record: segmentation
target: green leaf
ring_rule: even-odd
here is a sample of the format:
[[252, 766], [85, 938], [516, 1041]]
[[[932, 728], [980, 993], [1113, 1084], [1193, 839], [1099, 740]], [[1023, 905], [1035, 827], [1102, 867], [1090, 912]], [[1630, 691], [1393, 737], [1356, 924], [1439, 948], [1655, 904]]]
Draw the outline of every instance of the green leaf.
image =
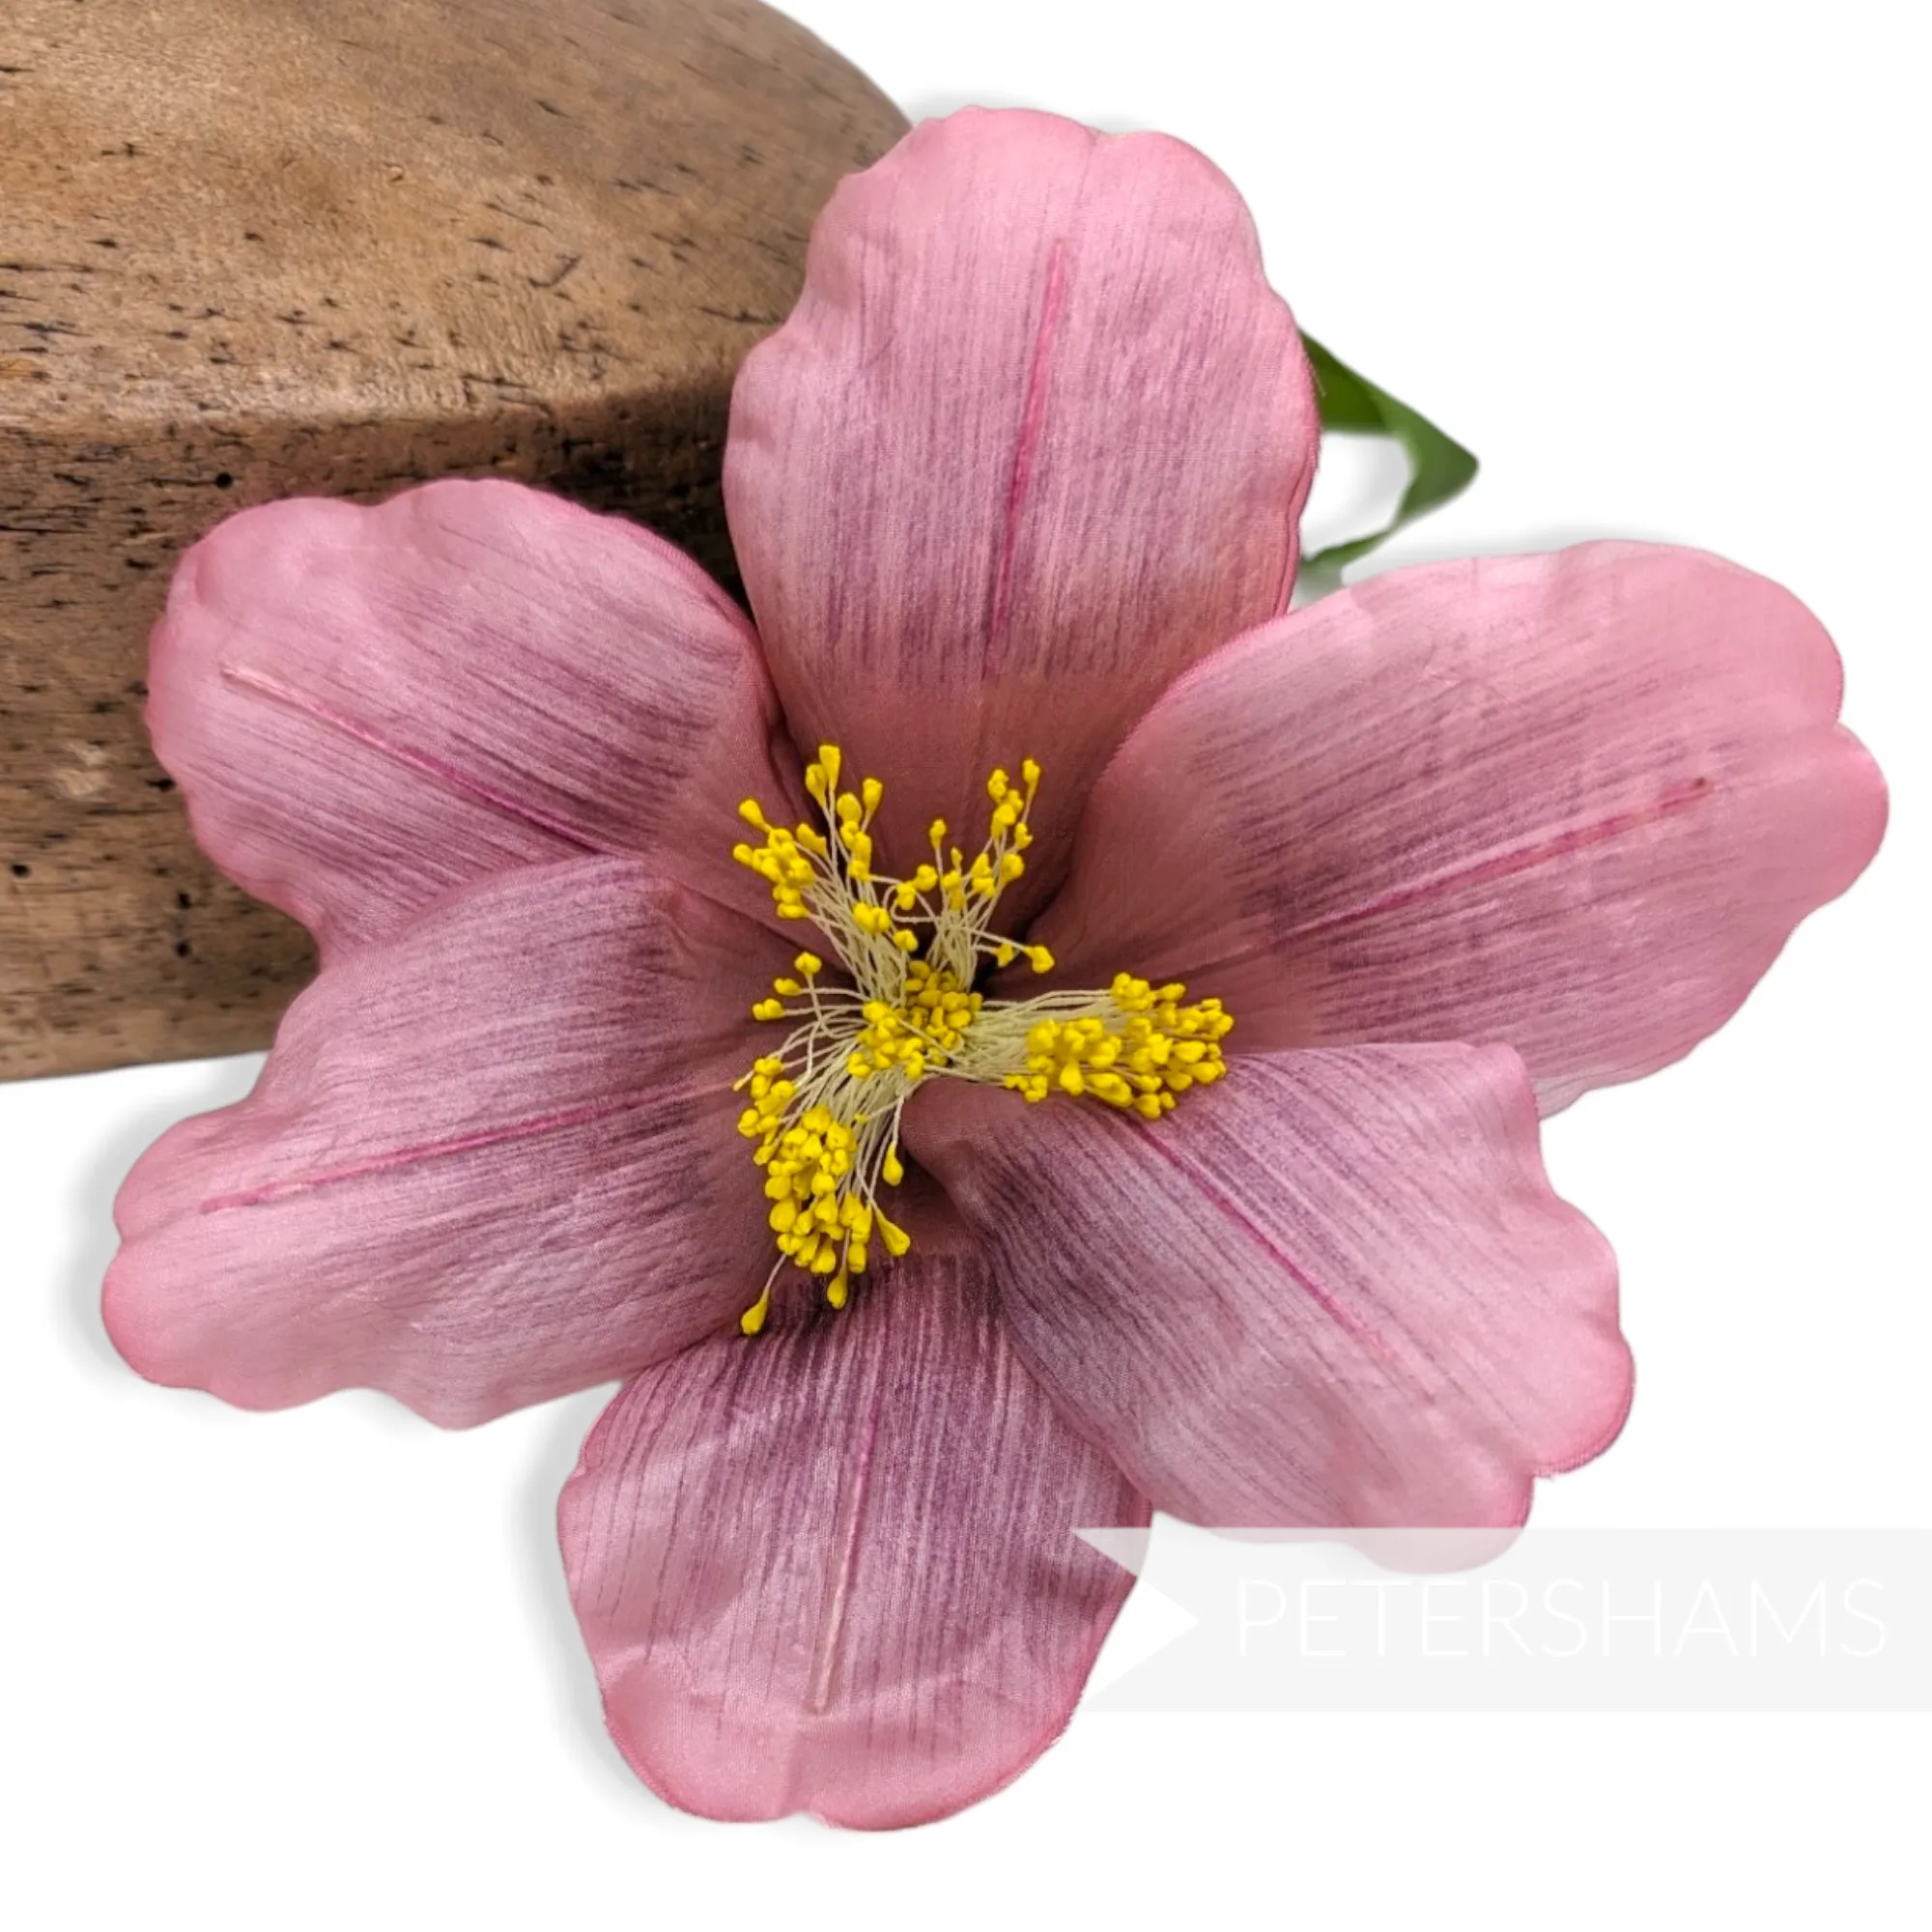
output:
[[1369, 554], [1404, 527], [1444, 504], [1464, 490], [1477, 474], [1477, 457], [1413, 410], [1386, 393], [1336, 358], [1321, 343], [1304, 334], [1302, 340], [1315, 375], [1323, 432], [1375, 435], [1396, 440], [1406, 454], [1411, 474], [1392, 520], [1378, 530], [1327, 548], [1301, 562], [1301, 578], [1320, 592], [1336, 587], [1345, 566]]

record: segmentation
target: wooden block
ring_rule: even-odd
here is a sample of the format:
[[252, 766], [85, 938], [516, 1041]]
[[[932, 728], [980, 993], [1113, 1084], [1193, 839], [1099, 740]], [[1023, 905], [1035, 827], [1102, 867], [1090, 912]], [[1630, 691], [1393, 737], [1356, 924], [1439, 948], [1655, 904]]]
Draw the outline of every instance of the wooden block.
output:
[[298, 493], [379, 498], [417, 479], [459, 472], [510, 474], [644, 520], [733, 582], [718, 484], [729, 385], [741, 355], [795, 300], [808, 227], [840, 175], [877, 157], [905, 125], [873, 87], [804, 30], [747, 0], [5, 0], [0, 13], [0, 1077], [255, 1048], [313, 966], [302, 931], [220, 880], [199, 855], [141, 725], [146, 639], [179, 551], [232, 509]]

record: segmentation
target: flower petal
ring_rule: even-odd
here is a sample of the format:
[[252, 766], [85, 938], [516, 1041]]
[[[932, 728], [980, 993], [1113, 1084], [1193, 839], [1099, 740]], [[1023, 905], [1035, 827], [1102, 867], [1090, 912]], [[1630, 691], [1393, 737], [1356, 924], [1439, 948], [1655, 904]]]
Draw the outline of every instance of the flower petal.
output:
[[561, 1500], [560, 1528], [571, 1588], [616, 1742], [638, 1774], [668, 1802], [721, 1819], [758, 1819], [805, 1809], [841, 1826], [893, 1827], [926, 1821], [977, 1801], [1014, 1777], [1059, 1735], [1132, 1577], [1073, 1535], [1078, 1526], [1147, 1524], [1147, 1504], [1063, 1422], [1006, 1341], [980, 1262], [925, 1247], [860, 1285], [845, 1311], [795, 1308], [757, 1339], [706, 1343], [634, 1380], [604, 1414]]
[[1069, 983], [1101, 983], [1119, 966], [1221, 997], [1237, 1018], [1233, 1045], [1255, 1047], [1428, 1037], [1507, 1041], [1529, 1063], [1546, 1110], [1674, 1061], [1734, 1011], [1803, 916], [1846, 889], [1874, 853], [1886, 819], [1884, 782], [1860, 744], [1836, 724], [1841, 673], [1829, 639], [1804, 608], [1776, 584], [1700, 552], [1601, 542], [1547, 555], [1431, 565], [1377, 578], [1229, 645], [1168, 694], [1141, 724], [1094, 792], [1068, 889], [1033, 935], [1054, 948]]
[[410, 490], [376, 507], [302, 498], [248, 510], [216, 526], [180, 564], [152, 650], [149, 723], [160, 759], [182, 785], [200, 843], [241, 886], [302, 920], [327, 948], [381, 934], [444, 889], [513, 866], [599, 851], [646, 855], [729, 903], [759, 903], [729, 857], [740, 798], [775, 789], [767, 750], [778, 713], [749, 623], [693, 561], [645, 529], [509, 482], [447, 480]]
[[125, 1243], [108, 1276], [104, 1311], [115, 1345], [141, 1374], [253, 1407], [286, 1406], [348, 1385], [384, 1388], [437, 1422], [462, 1425], [637, 1370], [706, 1334], [734, 1327], [769, 1267], [765, 1207], [728, 1087], [758, 1050], [739, 985], [781, 963], [781, 941], [627, 860], [585, 859], [514, 872], [451, 895], [395, 935], [339, 955], [290, 1009], [255, 1092], [241, 1104], [176, 1127], [141, 1158], [116, 1205]]
[[1597, 1231], [1550, 1191], [1541, 1164], [1533, 1094], [1519, 1059], [1507, 1049], [1423, 1044], [1245, 1057], [1152, 1126], [1085, 1102], [1016, 1105], [1007, 1093], [936, 1081], [907, 1110], [907, 1145], [938, 1177], [987, 1247], [1017, 1345], [1067, 1413], [1159, 1508], [1220, 1527], [1502, 1526], [1523, 1520], [1534, 1475], [1569, 1468], [1605, 1448], [1628, 1410], [1632, 1367], [1617, 1326], [1614, 1262]]
[[747, 357], [734, 391], [724, 483], [734, 543], [794, 735], [808, 748], [829, 738], [887, 785], [883, 853], [910, 867], [935, 813], [979, 836], [987, 771], [1033, 754], [1048, 768], [1028, 891], [1051, 885], [1084, 792], [1132, 721], [1173, 675], [1230, 636], [1286, 608], [1320, 432], [1310, 375], [1288, 307], [1267, 288], [1249, 213], [1225, 177], [1193, 149], [1162, 135], [1104, 136], [1048, 114], [970, 110], [916, 128], [882, 162], [842, 184], [813, 230], [804, 296], [790, 320]]

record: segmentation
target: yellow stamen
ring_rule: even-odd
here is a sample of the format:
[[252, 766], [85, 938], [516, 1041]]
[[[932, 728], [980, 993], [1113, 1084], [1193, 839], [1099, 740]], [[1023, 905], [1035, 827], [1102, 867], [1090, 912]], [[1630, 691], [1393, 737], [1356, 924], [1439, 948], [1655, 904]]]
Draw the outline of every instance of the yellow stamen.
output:
[[757, 1334], [769, 1314], [774, 1284], [788, 1265], [822, 1280], [831, 1306], [843, 1307], [876, 1238], [895, 1259], [909, 1251], [912, 1237], [879, 1207], [879, 1190], [904, 1180], [897, 1132], [905, 1101], [923, 1081], [941, 1076], [1002, 1085], [1034, 1103], [1057, 1094], [1091, 1100], [1156, 1122], [1182, 1093], [1224, 1076], [1221, 1042], [1234, 1023], [1216, 1000], [1182, 1005], [1186, 988], [1117, 975], [1105, 991], [1052, 991], [1027, 1001], [989, 999], [974, 988], [982, 967], [1006, 968], [1022, 956], [1037, 976], [1055, 970], [1050, 950], [993, 932], [990, 919], [1005, 888], [1024, 875], [1040, 766], [1023, 759], [1018, 785], [1003, 768], [988, 776], [988, 843], [969, 862], [938, 819], [928, 829], [933, 859], [901, 880], [875, 872], [871, 828], [884, 793], [875, 778], [840, 791], [840, 750], [825, 744], [804, 777], [824, 826], [776, 827], [753, 799], [738, 809], [764, 842], [735, 844], [732, 855], [768, 883], [779, 917], [814, 920], [850, 981], [824, 985], [825, 958], [805, 951], [751, 1009], [756, 1020], [791, 1022], [785, 1040], [734, 1084], [748, 1097], [737, 1123], [760, 1171], [778, 1260], [758, 1300], [740, 1319], [744, 1334]]

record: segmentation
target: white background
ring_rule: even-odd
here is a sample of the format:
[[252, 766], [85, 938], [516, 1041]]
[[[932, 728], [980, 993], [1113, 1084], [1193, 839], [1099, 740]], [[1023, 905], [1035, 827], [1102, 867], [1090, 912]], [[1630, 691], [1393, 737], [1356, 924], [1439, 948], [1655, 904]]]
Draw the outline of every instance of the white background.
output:
[[[1252, 199], [1274, 278], [1314, 333], [1480, 452], [1479, 485], [1384, 562], [1621, 534], [1702, 544], [1791, 583], [1836, 634], [1848, 662], [1847, 712], [1894, 782], [1893, 830], [1866, 880], [1804, 929], [1740, 1017], [1679, 1068], [1584, 1102], [1548, 1130], [1552, 1175], [1616, 1241], [1640, 1383], [1629, 1430], [1602, 1463], [1543, 1489], [1538, 1520], [1570, 1524], [1915, 1525], [1928, 1521], [1925, 1008], [1926, 377], [1924, 67], [1902, 6], [1240, 5], [1240, 0], [795, 0], [791, 8], [919, 116], [969, 100], [1051, 106], [1111, 128], [1162, 127], [1205, 148]], [[111, 1354], [95, 1311], [114, 1187], [138, 1150], [172, 1119], [242, 1094], [257, 1063], [242, 1059], [1, 1089], [0, 1452], [7, 1494], [5, 1901], [15, 1925], [878, 1924], [1438, 1923], [1907, 1924], [1922, 1907], [1923, 1719], [1089, 1717], [1009, 1791], [948, 1824], [879, 1838], [800, 1822], [733, 1830], [669, 1812], [634, 1782], [605, 1740], [554, 1556], [551, 1510], [599, 1394], [449, 1436], [367, 1395], [264, 1418], [141, 1383]], [[1315, 509], [1328, 535], [1375, 476], [1338, 463]], [[1115, 1656], [1151, 1635], [1131, 1606]]]

